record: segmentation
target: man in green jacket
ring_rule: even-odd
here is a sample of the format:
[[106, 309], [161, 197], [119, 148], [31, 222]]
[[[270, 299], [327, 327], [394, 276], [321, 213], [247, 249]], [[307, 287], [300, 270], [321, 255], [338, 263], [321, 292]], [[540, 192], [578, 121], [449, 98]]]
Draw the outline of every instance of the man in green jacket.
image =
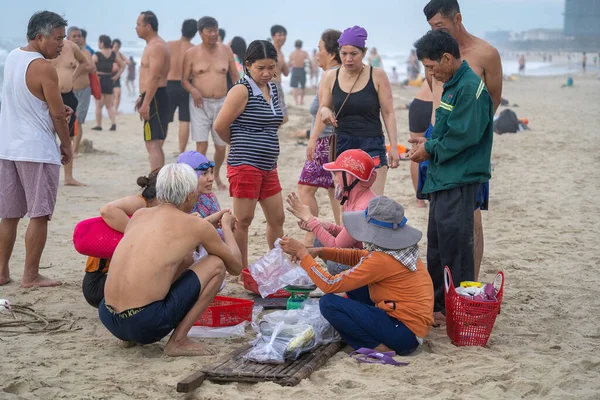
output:
[[462, 281], [474, 280], [473, 225], [473, 213], [479, 184], [488, 181], [491, 176], [490, 163], [493, 135], [493, 102], [483, 81], [461, 58], [458, 43], [445, 30], [429, 31], [416, 43], [417, 57], [435, 79], [444, 83], [441, 103], [436, 112], [436, 122], [431, 139], [415, 138], [408, 140], [416, 145], [410, 157], [413, 162], [429, 161], [429, 168], [423, 192], [430, 195], [430, 207], [428, 229], [428, 249], [427, 253], [428, 269], [433, 282], [435, 295], [434, 312], [445, 312], [443, 266], [450, 266], [455, 287]]

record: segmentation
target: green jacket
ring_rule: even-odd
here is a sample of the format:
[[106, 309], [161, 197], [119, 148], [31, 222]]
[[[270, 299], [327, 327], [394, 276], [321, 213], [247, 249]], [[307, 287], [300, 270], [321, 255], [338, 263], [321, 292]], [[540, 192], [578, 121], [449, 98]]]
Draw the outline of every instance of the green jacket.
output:
[[425, 142], [425, 149], [430, 156], [427, 178], [423, 188], [423, 193], [430, 193], [450, 189], [472, 183], [488, 181], [491, 177], [491, 156], [493, 136], [493, 121], [494, 113], [493, 102], [483, 81], [469, 66], [464, 60], [461, 66], [450, 80], [444, 84], [441, 102], [436, 111], [436, 120], [431, 140]]

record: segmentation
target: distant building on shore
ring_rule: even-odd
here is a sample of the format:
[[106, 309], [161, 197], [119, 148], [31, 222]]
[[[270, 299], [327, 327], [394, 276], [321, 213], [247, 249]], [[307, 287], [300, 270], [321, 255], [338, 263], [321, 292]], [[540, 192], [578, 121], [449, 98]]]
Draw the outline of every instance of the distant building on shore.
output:
[[570, 46], [571, 38], [565, 36], [562, 29], [547, 29], [539, 28], [520, 32], [500, 31], [487, 32], [484, 37], [488, 41], [500, 49], [512, 51], [551, 51], [565, 48]]
[[596, 52], [600, 51], [600, 0], [565, 0], [564, 24], [563, 29], [533, 29], [521, 32], [514, 32], [502, 30], [485, 33], [485, 39], [502, 50], [513, 51], [581, 51]]
[[574, 38], [574, 43], [578, 50], [596, 51], [600, 50], [600, 0], [565, 0], [564, 27], [564, 34]]

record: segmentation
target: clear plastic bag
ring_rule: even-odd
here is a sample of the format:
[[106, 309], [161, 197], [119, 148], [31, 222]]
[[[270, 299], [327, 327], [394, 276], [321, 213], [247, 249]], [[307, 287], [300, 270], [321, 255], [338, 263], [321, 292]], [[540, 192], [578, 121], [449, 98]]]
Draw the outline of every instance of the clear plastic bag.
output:
[[252, 343], [254, 347], [243, 356], [243, 357], [249, 360], [261, 363], [281, 364], [288, 360], [295, 360], [302, 352], [309, 351], [316, 347], [316, 335], [313, 328], [308, 325], [290, 325], [286, 324], [282, 321], [274, 325], [264, 323], [252, 325], [258, 332], [257, 338]]
[[330, 323], [321, 315], [317, 300], [309, 300], [305, 304], [303, 309], [278, 311], [265, 315], [258, 324], [252, 323], [253, 328], [257, 333], [257, 338], [250, 344], [254, 347], [243, 357], [260, 363], [283, 363], [287, 360], [295, 360], [303, 353], [310, 351], [321, 345], [342, 340]]
[[316, 336], [316, 346], [337, 342], [341, 340], [339, 333], [333, 327], [321, 314], [319, 306], [319, 301], [316, 299], [308, 299], [303, 304], [303, 308], [300, 309], [275, 311], [264, 316], [261, 321], [261, 324], [266, 323], [273, 325], [282, 321], [289, 325], [293, 325], [302, 324], [309, 325], [314, 329]]
[[234, 326], [220, 327], [194, 326], [193, 325], [187, 335], [188, 337], [201, 338], [217, 338], [240, 337], [244, 337], [246, 327], [249, 323], [248, 321], [244, 321], [239, 324]]
[[248, 268], [259, 289], [260, 294], [264, 298], [282, 288], [289, 285], [294, 286], [310, 286], [314, 284], [303, 269], [297, 263], [292, 263], [284, 253], [279, 244], [280, 239], [277, 239], [272, 250], [251, 265]]
[[[222, 327], [193, 326], [188, 333], [187, 337], [204, 338], [217, 338], [240, 337], [244, 337], [246, 333], [246, 327], [250, 324], [248, 321], [244, 321], [239, 324], [234, 326]], [[263, 311], [263, 306], [254, 306], [252, 314], [252, 321], [255, 322]]]

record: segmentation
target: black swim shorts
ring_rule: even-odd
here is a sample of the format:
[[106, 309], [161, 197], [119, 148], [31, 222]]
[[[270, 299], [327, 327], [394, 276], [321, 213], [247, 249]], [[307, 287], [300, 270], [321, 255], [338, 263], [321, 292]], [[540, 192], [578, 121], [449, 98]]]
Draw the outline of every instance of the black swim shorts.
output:
[[167, 81], [167, 85], [166, 88], [169, 100], [169, 104], [168, 121], [173, 123], [175, 111], [178, 109], [179, 122], [190, 122], [190, 95], [182, 86], [181, 81]]
[[409, 108], [409, 132], [414, 133], [420, 134], [425, 132], [429, 127], [431, 123], [432, 109], [432, 101], [425, 101], [418, 99], [414, 99]]
[[[168, 118], [169, 106], [169, 100], [166, 88], [164, 87], [159, 87], [156, 92], [150, 104], [149, 114], [150, 118], [148, 121], [144, 121], [144, 141], [161, 140], [165, 140], [167, 136], [167, 132], [169, 120]], [[143, 103], [146, 94], [141, 94], [141, 102]]]
[[201, 288], [201, 284], [195, 272], [187, 269], [171, 286], [165, 299], [151, 303], [145, 306], [117, 312], [111, 306], [106, 304], [104, 298], [100, 303], [98, 310], [99, 317], [104, 326], [116, 337], [122, 340], [134, 342], [140, 344], [151, 344], [159, 341], [168, 335], [181, 322], [198, 300]]
[[306, 72], [304, 68], [292, 68], [291, 74], [290, 85], [293, 88], [300, 88], [304, 89], [306, 85]]
[[69, 124], [69, 131], [70, 137], [74, 137], [74, 127], [76, 119], [76, 112], [78, 104], [77, 98], [72, 91], [65, 93], [60, 93], [64, 104], [69, 107], [73, 110], [73, 114], [70, 119]]

